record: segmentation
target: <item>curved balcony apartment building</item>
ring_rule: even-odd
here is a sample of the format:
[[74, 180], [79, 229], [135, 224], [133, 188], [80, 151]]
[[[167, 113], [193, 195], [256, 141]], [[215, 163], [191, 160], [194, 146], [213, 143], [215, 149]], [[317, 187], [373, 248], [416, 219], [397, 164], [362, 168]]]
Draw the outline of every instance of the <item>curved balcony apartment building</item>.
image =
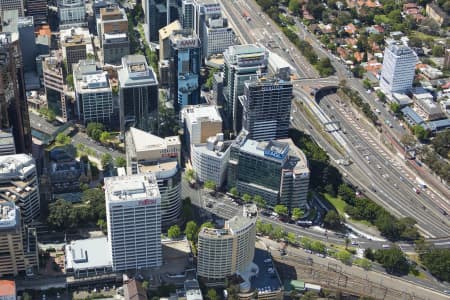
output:
[[155, 175], [161, 197], [161, 225], [163, 230], [165, 230], [174, 224], [178, 223], [180, 219], [182, 207], [181, 188], [181, 170], [179, 164], [179, 159], [181, 144], [179, 137], [177, 136], [162, 138], [136, 128], [131, 127], [125, 136], [127, 167], [127, 174], [139, 174], [152, 173]]
[[197, 275], [209, 281], [218, 281], [223, 280], [229, 276], [240, 272], [244, 272], [253, 263], [255, 245], [256, 231], [256, 218], [252, 218], [243, 216], [236, 216], [225, 222], [224, 229], [218, 229], [204, 228], [200, 231], [198, 239], [198, 252]]

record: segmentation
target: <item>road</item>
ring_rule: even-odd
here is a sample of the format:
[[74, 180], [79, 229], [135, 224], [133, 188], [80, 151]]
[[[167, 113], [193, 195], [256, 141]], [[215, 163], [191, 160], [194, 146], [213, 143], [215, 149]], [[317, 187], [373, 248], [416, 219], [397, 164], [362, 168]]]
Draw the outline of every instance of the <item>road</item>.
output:
[[[430, 205], [427, 196], [420, 200], [413, 190], [414, 180], [411, 175], [406, 176], [398, 175], [398, 171], [387, 171], [396, 172], [389, 177], [399, 179], [387, 179], [379, 171], [376, 164], [368, 164], [361, 158], [361, 154], [354, 147], [355, 140], [350, 140], [338, 131], [329, 133], [345, 150], [348, 156], [357, 155], [356, 163], [349, 167], [347, 171], [352, 178], [357, 179], [366, 190], [376, 191], [368, 194], [379, 202], [392, 209], [397, 216], [409, 215], [418, 220], [419, 226], [424, 234], [429, 237], [448, 237], [450, 233], [448, 223], [436, 206]], [[244, 42], [252, 42], [269, 41], [264, 37], [280, 37], [281, 33], [274, 23], [262, 13], [258, 5], [252, 1], [247, 2], [239, 1], [221, 1], [230, 18], [237, 20], [234, 25]], [[299, 73], [306, 77], [316, 77], [317, 75], [315, 71], [294, 48], [290, 47], [290, 42], [282, 40], [278, 42], [279, 48], [271, 49], [289, 60], [294, 59]], [[321, 119], [322, 123], [331, 121], [330, 117], [319, 107], [309, 99], [304, 98], [309, 96], [299, 87], [294, 87], [297, 98], [301, 98], [315, 109], [314, 113]], [[372, 155], [385, 164], [386, 158], [375, 151], [379, 143], [378, 139], [370, 139], [366, 145]], [[337, 67], [339, 77], [346, 75], [347, 80], [355, 81], [355, 86], [362, 86], [358, 79], [348, 78], [348, 70], [333, 58], [333, 62]], [[246, 7], [252, 18], [250, 22], [246, 22], [239, 14]], [[309, 33], [305, 31], [303, 26], [299, 25], [300, 31], [303, 31], [309, 42], [316, 46], [315, 37], [309, 37]], [[319, 135], [324, 133], [311, 130], [314, 139], [320, 139]], [[359, 139], [364, 139], [361, 132], [354, 131], [354, 138]], [[293, 116], [294, 120], [299, 118], [300, 122], [304, 122], [304, 117], [298, 114]], [[319, 47], [321, 55], [332, 55]], [[340, 121], [346, 125], [351, 121], [344, 118]], [[413, 204], [406, 205], [407, 199], [412, 199]], [[283, 53], [282, 49], [291, 49], [290, 53]], [[425, 210], [416, 206], [421, 204], [425, 206]], [[393, 180], [392, 185], [397, 184], [390, 187], [389, 180]], [[371, 181], [374, 173], [376, 182]], [[343, 158], [333, 156], [331, 151], [330, 156], [334, 158]], [[393, 166], [388, 165], [385, 169], [389, 169]], [[364, 95], [365, 90], [359, 87]], [[402, 200], [397, 202], [397, 196]], [[325, 150], [331, 150], [327, 146]], [[384, 151], [384, 155], [390, 156]], [[381, 188], [379, 192], [376, 187]]]

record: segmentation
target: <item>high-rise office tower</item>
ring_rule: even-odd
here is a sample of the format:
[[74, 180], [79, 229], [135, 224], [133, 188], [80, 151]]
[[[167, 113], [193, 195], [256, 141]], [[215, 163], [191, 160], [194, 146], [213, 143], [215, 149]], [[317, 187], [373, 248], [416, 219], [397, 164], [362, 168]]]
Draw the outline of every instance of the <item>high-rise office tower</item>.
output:
[[100, 8], [100, 17], [97, 21], [97, 30], [102, 50], [102, 55], [104, 64], [112, 64], [119, 65], [121, 62], [121, 58], [129, 54], [128, 22], [126, 14], [124, 10], [117, 7]]
[[118, 72], [118, 76], [120, 84], [119, 92], [120, 110], [119, 115], [121, 132], [125, 132], [130, 127], [135, 127], [142, 130], [156, 132], [158, 125], [158, 82], [155, 74], [152, 68], [148, 66], [144, 55], [129, 55], [122, 58], [122, 68]]
[[243, 128], [249, 132], [249, 138], [261, 141], [266, 141], [276, 139], [287, 138], [290, 121], [290, 115], [292, 96], [292, 83], [277, 79], [259, 78], [253, 81], [249, 81], [245, 82], [244, 91], [244, 95], [238, 97], [238, 105], [242, 107], [242, 122]]
[[281, 139], [261, 142], [254, 140], [248, 138], [248, 133], [243, 129], [239, 134], [234, 142], [230, 147], [230, 157], [228, 167], [228, 173], [227, 182], [228, 188], [236, 187], [241, 194], [259, 195], [266, 201], [267, 205], [272, 207], [278, 204], [284, 204], [290, 211], [297, 207], [306, 207], [310, 173], [305, 154], [298, 148], [294, 144], [291, 139]]
[[0, 0], [0, 17], [4, 11], [17, 10], [20, 17], [24, 16], [24, 1], [22, 0]]
[[65, 29], [73, 27], [83, 26], [87, 26], [86, 15], [86, 8], [84, 0], [58, 0], [57, 5], [58, 3], [58, 14], [60, 25], [60, 29]]
[[144, 174], [142, 175], [122, 176], [105, 178], [105, 193], [108, 236], [109, 255], [111, 256], [112, 266], [114, 271], [137, 270], [143, 268], [153, 268], [162, 266], [161, 231], [161, 198], [155, 176], [151, 174]]
[[226, 128], [232, 129], [236, 134], [239, 130], [238, 126], [241, 121], [241, 114], [236, 110], [237, 106], [238, 96], [243, 95], [244, 91], [244, 82], [257, 74], [262, 75], [267, 72], [268, 60], [268, 56], [269, 54], [267, 50], [254, 44], [250, 44], [248, 45], [237, 45], [229, 47], [224, 53], [224, 78], [223, 83], [224, 87], [223, 91], [224, 95], [224, 102], [223, 104], [225, 117], [224, 122]]
[[145, 28], [144, 28], [146, 36], [148, 42], [158, 42], [158, 31], [162, 28], [167, 25], [167, 10], [166, 6], [163, 1], [151, 0], [143, 0], [143, 6], [145, 21]]
[[181, 12], [181, 22], [183, 29], [189, 29], [193, 30], [194, 28], [194, 11], [195, 9], [193, 0], [182, 0]]
[[31, 131], [24, 85], [23, 72], [23, 64], [21, 58], [18, 33], [14, 33], [0, 32], [0, 82], [5, 83], [0, 86], [0, 128], [7, 131], [12, 129], [14, 137], [16, 149], [17, 153], [32, 153], [32, 147]]
[[2, 249], [2, 255], [0, 255], [0, 276], [17, 276], [21, 272], [26, 272], [33, 271], [33, 268], [38, 268], [38, 248], [36, 230], [23, 225], [22, 222], [19, 208], [12, 202], [0, 199], [0, 249]]
[[204, 25], [206, 21], [211, 18], [214, 19], [221, 17], [221, 8], [220, 3], [216, 0], [195, 0], [194, 5], [195, 5], [194, 14], [194, 22], [193, 26], [194, 32], [200, 37], [204, 36], [203, 30], [204, 32]]
[[199, 82], [201, 59], [201, 45], [198, 36], [190, 30], [174, 30], [170, 37], [170, 41], [172, 52], [172, 57], [170, 63], [171, 66], [170, 71], [171, 80], [170, 87], [172, 99], [174, 99], [176, 104], [176, 108], [179, 109], [186, 105], [198, 104], [200, 100], [200, 93]]
[[61, 117], [64, 121], [68, 121], [68, 108], [66, 104], [65, 91], [64, 93], [65, 86], [64, 82], [63, 65], [64, 64], [63, 59], [62, 53], [60, 50], [52, 51], [51, 56], [45, 57], [42, 63], [42, 70], [44, 83], [44, 87], [47, 99], [48, 108], [52, 109], [56, 115]]
[[24, 154], [16, 154], [14, 155], [0, 156], [0, 183], [1, 187], [0, 192], [0, 199], [15, 203], [21, 210], [22, 220], [26, 223], [30, 223], [38, 218], [40, 214], [40, 198], [35, 161], [31, 156]]
[[396, 93], [403, 93], [411, 89], [415, 74], [415, 66], [418, 60], [415, 52], [407, 46], [394, 42], [393, 42], [385, 48], [383, 63], [380, 80], [380, 87], [383, 92], [387, 94]]
[[113, 118], [113, 108], [112, 89], [109, 83], [108, 74], [107, 72], [97, 68], [95, 61], [92, 59], [78, 61], [80, 63], [72, 65], [74, 69], [73, 74], [76, 101], [77, 103], [77, 114], [80, 121], [85, 125], [91, 122], [103, 123], [108, 126], [113, 126], [112, 122]]
[[32, 16], [34, 21], [35, 25], [46, 24], [48, 20], [47, 19], [48, 14], [47, 9], [47, 0], [27, 0], [26, 3], [27, 10], [26, 15], [28, 16]]
[[230, 46], [234, 45], [235, 41], [235, 35], [232, 29], [228, 26], [228, 22], [226, 18], [219, 17], [221, 18], [207, 18], [204, 24], [202, 41], [203, 49], [202, 54], [203, 58], [208, 58], [212, 55], [217, 54], [221, 54]]
[[11, 132], [9, 131], [0, 130], [0, 156], [7, 155], [11, 155], [16, 154], [15, 144], [14, 143], [14, 138]]
[[66, 61], [67, 65], [67, 74], [72, 74], [73, 70], [73, 64], [77, 63], [81, 60], [87, 59], [87, 48], [91, 43], [91, 39], [87, 30], [82, 30], [80, 27], [80, 30], [73, 29], [69, 29], [61, 32], [61, 45], [63, 53], [63, 56]]
[[253, 262], [255, 246], [256, 232], [256, 217], [236, 216], [225, 222], [224, 229], [213, 229], [204, 227], [200, 232], [198, 238], [198, 252], [197, 275], [206, 280], [222, 280], [239, 272], [243, 272], [248, 271]]
[[19, 38], [21, 47], [22, 57], [24, 69], [25, 72], [30, 71], [34, 71], [36, 67], [36, 60], [37, 50], [35, 38], [34, 26], [33, 17], [23, 17], [18, 19], [17, 25], [18, 25]]
[[182, 4], [182, 0], [166, 0], [167, 16], [167, 22], [165, 23], [169, 24], [175, 21], [176, 20], [180, 20], [181, 18], [182, 13], [181, 12]]
[[181, 148], [181, 143], [178, 136], [174, 136], [163, 138], [159, 137], [135, 128], [130, 128], [125, 135], [125, 139], [127, 166], [127, 174], [143, 174], [150, 173], [155, 174], [161, 197], [161, 225], [164, 231], [172, 225], [179, 223], [182, 210], [181, 187], [181, 169], [179, 163]]
[[170, 41], [170, 36], [173, 31], [182, 29], [181, 23], [177, 20], [164, 27], [159, 30], [159, 44], [160, 48], [159, 53], [159, 64], [158, 62], [159, 70], [159, 79], [160, 87], [165, 87], [166, 89], [169, 85], [170, 68], [170, 64], [169, 59], [171, 58], [172, 52]]

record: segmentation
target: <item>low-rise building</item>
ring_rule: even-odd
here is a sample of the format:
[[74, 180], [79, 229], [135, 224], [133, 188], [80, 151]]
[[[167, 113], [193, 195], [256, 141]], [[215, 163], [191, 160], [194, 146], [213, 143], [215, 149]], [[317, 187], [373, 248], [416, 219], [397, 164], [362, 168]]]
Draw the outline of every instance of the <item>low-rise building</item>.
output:
[[278, 204], [284, 204], [290, 211], [294, 208], [307, 206], [307, 197], [309, 185], [310, 172], [305, 154], [298, 148], [294, 144], [291, 139], [282, 139], [267, 141], [257, 141], [248, 138], [248, 133], [243, 129], [230, 147], [230, 157], [228, 166], [227, 181], [228, 190], [235, 186], [240, 194], [246, 193], [253, 196], [258, 195], [262, 197], [266, 202], [268, 206], [274, 206]]
[[71, 241], [69, 244], [65, 245], [65, 270], [67, 275], [72, 275], [75, 277], [86, 277], [99, 275], [112, 272], [112, 266], [111, 257], [105, 254], [108, 249], [108, 242], [106, 237], [99, 237], [87, 239]]
[[61, 117], [63, 121], [68, 121], [68, 108], [66, 104], [65, 88], [63, 70], [64, 61], [63, 60], [63, 56], [61, 51], [53, 51], [51, 55], [44, 58], [42, 62], [42, 67], [44, 86], [45, 91], [47, 99], [48, 108], [52, 110], [56, 115]]
[[63, 58], [65, 59], [67, 66], [67, 74], [72, 74], [73, 70], [73, 64], [77, 63], [81, 60], [87, 59], [87, 53], [93, 53], [93, 50], [89, 30], [82, 28], [73, 28], [65, 30], [61, 30], [60, 33], [61, 46], [63, 54]]
[[85, 1], [81, 0], [57, 0], [58, 9], [58, 13], [60, 28], [63, 29], [80, 26], [87, 26], [86, 15], [86, 10]]
[[446, 12], [439, 7], [438, 4], [434, 3], [428, 3], [426, 6], [426, 13], [428, 17], [432, 19], [436, 22], [441, 26], [445, 26], [448, 24], [449, 18]]
[[120, 65], [121, 61], [121, 58], [129, 54], [128, 22], [125, 10], [118, 7], [106, 7], [100, 9], [100, 16], [97, 20], [97, 31], [99, 36], [99, 40], [101, 45], [103, 62], [105, 64], [111, 64]]
[[211, 181], [215, 182], [216, 186], [219, 187], [223, 184], [226, 178], [226, 173], [229, 157], [230, 148], [229, 147], [232, 141], [225, 141], [222, 133], [209, 137], [206, 143], [200, 144], [195, 144], [191, 145], [191, 156], [192, 166], [195, 171], [198, 181], [202, 182]]
[[84, 172], [84, 166], [79, 161], [75, 160], [73, 154], [68, 152], [63, 147], [59, 147], [50, 151], [50, 167], [49, 172], [52, 192], [56, 194], [61, 193], [74, 192], [78, 192], [80, 189], [80, 177]]
[[16, 288], [15, 281], [11, 280], [0, 280], [0, 300], [16, 300]]
[[77, 114], [80, 121], [84, 124], [91, 122], [96, 122], [108, 125], [112, 125], [113, 115], [113, 103], [112, 90], [109, 81], [107, 72], [102, 70], [98, 69], [94, 60], [81, 60], [78, 64], [74, 64], [73, 76], [77, 108]]
[[35, 161], [31, 156], [24, 154], [16, 154], [12, 155], [0, 156], [0, 199], [14, 203], [21, 209], [22, 219], [25, 223], [30, 223], [38, 218], [40, 214], [40, 198]]
[[445, 117], [445, 115], [442, 111], [440, 107], [437, 103], [433, 101], [433, 96], [428, 93], [422, 93], [413, 95], [414, 105], [414, 110], [426, 121], [430, 121], [438, 119]]
[[161, 225], [164, 230], [180, 221], [182, 205], [181, 192], [181, 170], [179, 165], [181, 148], [181, 143], [178, 136], [162, 138], [132, 127], [125, 135], [127, 170], [127, 174], [145, 174], [149, 173], [153, 174], [156, 178], [161, 198]]

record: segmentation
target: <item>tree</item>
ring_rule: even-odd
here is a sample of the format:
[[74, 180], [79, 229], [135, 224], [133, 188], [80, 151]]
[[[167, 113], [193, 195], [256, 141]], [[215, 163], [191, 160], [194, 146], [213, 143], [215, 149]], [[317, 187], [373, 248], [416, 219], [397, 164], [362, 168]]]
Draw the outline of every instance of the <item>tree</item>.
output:
[[315, 252], [321, 253], [325, 253], [326, 251], [326, 245], [323, 243], [319, 241], [313, 241], [311, 244], [311, 250]]
[[418, 139], [422, 141], [428, 138], [429, 132], [422, 126], [418, 124], [414, 126], [413, 125], [413, 130], [414, 134]]
[[404, 254], [401, 249], [397, 247], [394, 247], [389, 249], [380, 249], [375, 252], [375, 259], [385, 268], [387, 272], [401, 275], [408, 274], [410, 268], [407, 260]]
[[168, 237], [171, 239], [175, 239], [180, 237], [181, 235], [181, 230], [179, 226], [177, 225], [172, 225], [168, 230]]
[[348, 251], [344, 250], [340, 250], [336, 255], [337, 259], [338, 259], [345, 264], [351, 264], [351, 255]]
[[434, 276], [440, 280], [448, 282], [450, 281], [450, 249], [438, 249], [428, 246], [425, 253], [422, 253], [420, 256], [422, 261], [427, 268]]
[[280, 226], [275, 226], [277, 227], [273, 228], [271, 235], [274, 239], [279, 240], [283, 239], [285, 235], [285, 233], [282, 227]]
[[380, 90], [379, 90], [376, 92], [377, 96], [381, 102], [385, 102], [386, 100], [386, 95]]
[[124, 157], [120, 156], [115, 159], [115, 165], [117, 168], [122, 167], [126, 167], [126, 159]]
[[329, 210], [326, 214], [324, 220], [324, 224], [326, 228], [331, 229], [335, 229], [341, 226], [341, 219], [337, 212], [334, 210]]
[[149, 287], [149, 282], [146, 280], [144, 280], [141, 285], [144, 290], [147, 291], [148, 291]]
[[[101, 123], [94, 122], [90, 122], [89, 124], [88, 122], [86, 129], [88, 136], [97, 140], [100, 138], [101, 132], [105, 131], [104, 130], [104, 125]], [[98, 133], [98, 138], [94, 138], [94, 134], [97, 135]]]
[[182, 216], [183, 220], [191, 220], [193, 217], [193, 211], [190, 199], [191, 198], [187, 197], [183, 200], [182, 209]]
[[450, 158], [450, 130], [446, 130], [436, 134], [435, 138], [432, 141], [433, 148], [434, 148], [437, 153], [445, 158]]
[[198, 230], [198, 226], [196, 222], [191, 220], [192, 221], [187, 222], [184, 232], [186, 236], [189, 241], [196, 241], [197, 239]]
[[76, 219], [74, 219], [73, 211], [73, 207], [71, 203], [61, 199], [59, 199], [49, 205], [49, 214], [47, 218], [47, 223], [52, 227], [59, 230], [66, 230], [74, 228], [76, 225]]
[[348, 247], [349, 243], [350, 245], [350, 239], [347, 237], [346, 236], [344, 241], [345, 243], [345, 248], [347, 251]]
[[68, 86], [71, 90], [74, 90], [74, 79], [72, 74], [68, 74], [66, 78], [66, 82]]
[[216, 184], [215, 182], [211, 180], [208, 180], [204, 182], [204, 188], [207, 189], [212, 190], [210, 191], [215, 191], [216, 189]]
[[208, 221], [206, 222], [204, 222], [200, 227], [200, 229], [205, 228], [211, 228], [211, 229], [215, 228], [215, 226], [212, 222]]
[[294, 15], [298, 15], [298, 14], [300, 10], [300, 1], [298, 0], [289, 0], [288, 8]]
[[353, 261], [354, 264], [359, 266], [367, 270], [371, 269], [372, 265], [371, 261], [367, 259], [363, 258], [358, 258]]
[[185, 172], [186, 179], [189, 181], [191, 181], [195, 180], [195, 173], [193, 169], [187, 169]]
[[363, 85], [365, 89], [368, 89], [372, 88], [372, 85], [369, 79], [367, 78], [366, 77], [363, 81]]
[[374, 255], [374, 251], [370, 248], [366, 248], [364, 251], [364, 257], [372, 261], [375, 259]]
[[399, 113], [400, 109], [400, 105], [399, 104], [395, 102], [391, 102], [390, 105], [390, 110], [394, 113], [396, 114]]
[[432, 49], [432, 55], [436, 57], [440, 57], [444, 56], [445, 49], [444, 46], [440, 45], [434, 45]]
[[297, 208], [293, 208], [292, 213], [292, 219], [295, 221], [299, 220], [304, 214], [305, 213], [301, 210], [303, 209]]
[[70, 144], [71, 142], [71, 138], [67, 135], [63, 133], [60, 133], [56, 136], [55, 141], [59, 144], [63, 145]]
[[238, 191], [236, 187], [231, 187], [229, 191], [229, 192], [233, 197], [237, 197], [238, 195]]
[[106, 228], [107, 224], [105, 220], [101, 219], [100, 218], [97, 222], [97, 225], [101, 231], [105, 232], [106, 230]]
[[109, 167], [113, 165], [113, 159], [111, 155], [112, 154], [106, 153], [102, 155], [101, 159], [102, 169], [105, 170]]
[[32, 298], [30, 294], [26, 292], [23, 292], [22, 296], [22, 300], [32, 300]]
[[242, 200], [246, 203], [250, 202], [252, 199], [251, 195], [250, 195], [246, 193], [242, 196]]
[[288, 208], [284, 205], [280, 204], [277, 204], [276, 206], [275, 204], [274, 211], [278, 214], [283, 216], [287, 216], [288, 214]]
[[106, 215], [105, 196], [104, 191], [100, 188], [94, 188], [86, 190], [82, 194], [82, 202], [88, 205], [90, 210], [93, 218], [96, 222], [99, 218], [100, 219], [106, 220]]
[[291, 232], [290, 232], [288, 233], [287, 233], [286, 237], [289, 243], [293, 245], [295, 245], [299, 242], [297, 242], [297, 238], [295, 234]]
[[208, 290], [207, 294], [207, 298], [210, 300], [218, 300], [219, 298], [217, 294], [216, 290], [211, 288], [211, 289]]
[[253, 202], [259, 207], [261, 208], [265, 208], [266, 206], [266, 202], [261, 196], [257, 195], [256, 194], [253, 198]]
[[416, 140], [413, 135], [409, 134], [406, 134], [402, 136], [400, 142], [407, 148], [411, 148], [416, 144]]
[[100, 134], [100, 138], [99, 139], [101, 143], [106, 144], [111, 137], [110, 133], [108, 131], [104, 131]]

